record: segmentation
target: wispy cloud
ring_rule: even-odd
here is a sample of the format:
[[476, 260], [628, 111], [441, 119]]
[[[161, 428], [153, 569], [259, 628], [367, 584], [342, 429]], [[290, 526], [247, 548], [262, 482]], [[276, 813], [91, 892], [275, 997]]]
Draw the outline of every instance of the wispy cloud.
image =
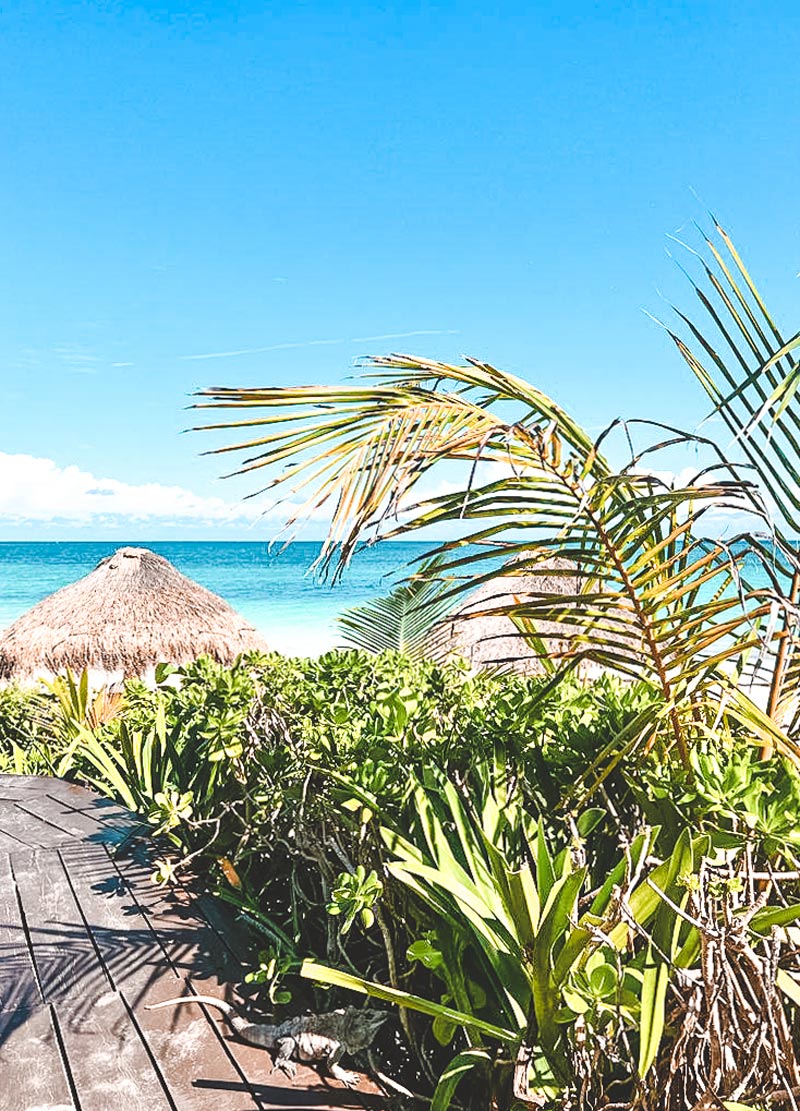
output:
[[231, 503], [220, 497], [199, 495], [187, 488], [156, 483], [128, 483], [114, 478], [101, 478], [75, 465], [60, 466], [51, 459], [21, 454], [0, 453], [0, 523], [62, 522], [77, 526], [98, 523], [154, 521], [220, 525], [233, 524], [241, 525], [264, 518], [283, 520], [291, 507], [267, 508], [256, 500]]
[[458, 335], [459, 329], [428, 329], [403, 332], [346, 338], [322, 339], [294, 342], [287, 342], [252, 348], [215, 352], [192, 354], [180, 356], [181, 360], [203, 360], [238, 357], [275, 351], [325, 346], [342, 345], [429, 336]]
[[65, 343], [54, 347], [52, 351], [53, 355], [64, 365], [68, 372], [90, 374], [96, 373], [102, 360], [94, 351], [80, 344]]
[[[63, 342], [47, 348], [26, 347], [21, 349], [10, 365], [15, 368], [33, 370], [55, 366], [62, 368], [65, 373], [89, 375], [98, 374], [109, 366], [115, 367], [132, 366], [130, 362], [108, 363], [106, 357], [95, 350], [82, 344]], [[84, 324], [84, 328], [99, 327], [99, 325]]]

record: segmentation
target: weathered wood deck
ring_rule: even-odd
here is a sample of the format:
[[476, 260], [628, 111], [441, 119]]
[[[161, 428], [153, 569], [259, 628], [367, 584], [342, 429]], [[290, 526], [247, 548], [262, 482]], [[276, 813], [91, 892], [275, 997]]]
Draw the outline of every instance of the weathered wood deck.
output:
[[235, 947], [236, 936], [213, 901], [180, 888], [165, 890], [151, 883], [150, 847], [132, 814], [86, 790], [55, 779], [0, 775], [0, 1107], [5, 1111], [225, 1111], [275, 1111], [286, 1108], [334, 1109], [384, 1106], [380, 1096], [348, 1091], [301, 1065], [294, 1083], [272, 1071], [268, 1052], [239, 1043], [200, 1005], [147, 1012], [145, 1004], [190, 992], [212, 994], [236, 1003], [235, 984], [241, 983], [246, 969]]

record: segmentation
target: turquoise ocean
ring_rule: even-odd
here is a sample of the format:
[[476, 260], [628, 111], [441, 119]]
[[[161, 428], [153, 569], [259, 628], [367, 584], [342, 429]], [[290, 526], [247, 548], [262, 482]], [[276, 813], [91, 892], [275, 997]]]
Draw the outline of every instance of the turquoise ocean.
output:
[[[427, 544], [416, 542], [388, 542], [358, 552], [341, 581], [334, 586], [321, 582], [308, 571], [321, 547], [317, 542], [294, 542], [282, 551], [260, 542], [163, 542], [131, 541], [131, 545], [151, 548], [172, 562], [180, 571], [222, 597], [265, 635], [270, 646], [286, 654], [317, 654], [338, 644], [336, 617], [343, 610], [390, 591], [411, 561], [425, 552]], [[45, 596], [89, 573], [99, 561], [124, 544], [117, 542], [0, 542], [0, 629], [4, 628]]]
[[[148, 547], [164, 556], [186, 575], [224, 598], [262, 633], [270, 646], [285, 654], [316, 655], [340, 643], [336, 619], [343, 610], [388, 592], [431, 546], [423, 542], [387, 542], [359, 551], [339, 582], [333, 586], [318, 579], [309, 570], [320, 549], [319, 542], [295, 542], [282, 550], [262, 542], [225, 542], [203, 541], [164, 542], [130, 541], [135, 546]], [[91, 572], [98, 562], [123, 544], [118, 541], [98, 542], [0, 542], [0, 631], [47, 595]], [[748, 558], [745, 565], [750, 586], [766, 586], [764, 571]]]

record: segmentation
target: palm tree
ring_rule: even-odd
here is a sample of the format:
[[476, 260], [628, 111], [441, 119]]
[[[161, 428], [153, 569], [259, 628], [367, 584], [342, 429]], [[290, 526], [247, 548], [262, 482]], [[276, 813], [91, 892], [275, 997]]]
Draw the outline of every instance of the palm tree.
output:
[[[581, 573], [571, 592], [515, 595], [510, 588], [502, 605], [476, 615], [507, 614], [531, 644], [547, 647], [558, 678], [588, 661], [627, 676], [648, 679], [660, 694], [601, 758], [590, 779], [626, 753], [656, 746], [686, 761], [692, 745], [715, 729], [744, 727], [766, 753], [775, 747], [800, 759], [797, 741], [800, 676], [797, 629], [800, 558], [787, 537], [800, 526], [800, 419], [794, 400], [800, 377], [791, 353], [800, 338], [784, 341], [728, 237], [719, 227], [720, 246], [706, 239], [710, 262], [703, 263], [705, 282], [694, 286], [704, 314], [706, 332], [681, 313], [691, 341], [669, 332], [738, 443], [740, 459], [731, 459], [712, 438], [646, 421], [616, 422], [595, 440], [550, 398], [525, 381], [474, 358], [458, 366], [399, 354], [371, 359], [364, 380], [345, 386], [214, 388], [203, 391], [198, 407], [226, 410], [226, 419], [203, 427], [246, 435], [247, 439], [216, 450], [246, 456], [236, 474], [254, 475], [267, 468], [266, 489], [304, 502], [288, 514], [287, 529], [322, 507], [331, 513], [330, 529], [317, 563], [333, 579], [342, 573], [360, 543], [445, 527], [460, 534], [433, 547], [433, 562], [416, 570], [416, 580], [444, 582], [439, 601], [499, 576], [546, 575], [555, 557], [572, 560]], [[659, 457], [685, 444], [699, 448], [709, 461], [688, 481], [669, 480], [659, 470]], [[455, 463], [463, 467], [463, 482], [455, 491], [424, 497], [425, 483]], [[614, 435], [648, 441], [641, 451], [630, 447], [625, 466], [613, 468], [606, 447]], [[744, 510], [752, 524], [725, 540], [709, 538], [722, 513], [740, 517]], [[766, 697], [759, 702], [743, 680], [766, 682]], [[570, 627], [566, 646], [557, 630]]]

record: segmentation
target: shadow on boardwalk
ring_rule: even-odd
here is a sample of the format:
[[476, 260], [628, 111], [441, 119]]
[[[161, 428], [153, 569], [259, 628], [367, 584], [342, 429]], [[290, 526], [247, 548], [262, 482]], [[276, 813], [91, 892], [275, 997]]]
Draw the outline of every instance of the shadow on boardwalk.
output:
[[242, 935], [232, 921], [216, 929], [217, 916], [204, 913], [206, 897], [180, 887], [165, 890], [151, 883], [151, 849], [135, 816], [81, 788], [48, 778], [0, 776], [0, 1065], [12, 1111], [47, 1105], [75, 1111], [107, 1111], [119, 1102], [129, 1111], [247, 1111], [295, 1107], [325, 1109], [385, 1106], [383, 1098], [367, 1084], [353, 1094], [301, 1067], [293, 1085], [279, 1073], [272, 1073], [269, 1053], [236, 1041], [202, 1005], [148, 1012], [145, 1005], [181, 994], [209, 994], [242, 1005], [232, 986], [242, 982], [248, 961]]

